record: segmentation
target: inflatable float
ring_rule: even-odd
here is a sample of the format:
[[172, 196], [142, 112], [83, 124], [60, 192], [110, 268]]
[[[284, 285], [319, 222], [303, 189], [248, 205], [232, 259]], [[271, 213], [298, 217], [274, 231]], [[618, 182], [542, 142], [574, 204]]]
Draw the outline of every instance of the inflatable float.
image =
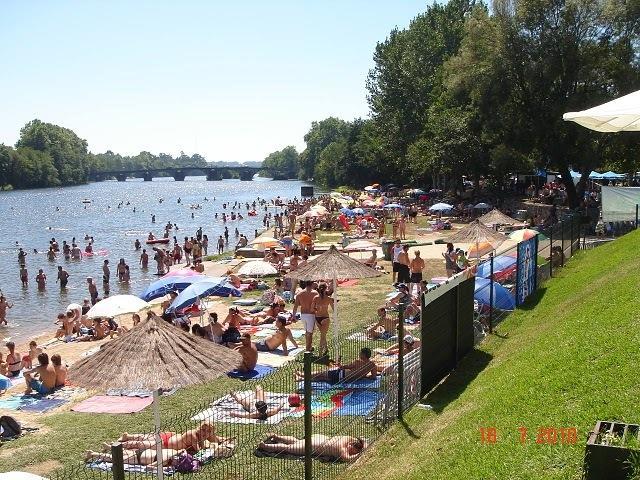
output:
[[159, 244], [167, 244], [171, 241], [170, 240], [169, 238], [163, 238], [159, 239], [147, 240], [146, 241], [145, 243], [148, 245]]

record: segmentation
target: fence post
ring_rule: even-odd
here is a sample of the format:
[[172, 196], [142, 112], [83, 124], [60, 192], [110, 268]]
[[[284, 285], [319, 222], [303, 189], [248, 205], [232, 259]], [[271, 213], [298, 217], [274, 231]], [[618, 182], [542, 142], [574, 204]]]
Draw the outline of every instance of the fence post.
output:
[[550, 254], [549, 269], [549, 273], [550, 277], [553, 277], [553, 229], [553, 225], [552, 224], [550, 231], [549, 237], [550, 243]]
[[636, 204], [635, 215], [635, 228], [638, 229], [639, 219], [639, 204]]
[[113, 480], [125, 480], [124, 464], [123, 453], [123, 448], [121, 442], [116, 442], [111, 444], [112, 470]]
[[304, 450], [304, 479], [308, 480], [312, 479], [312, 422], [312, 400], [311, 377], [312, 354], [308, 351], [305, 351], [304, 356], [304, 437], [305, 441]]
[[493, 284], [494, 280], [494, 255], [492, 251], [490, 254], [490, 282], [489, 286], [490, 288], [489, 297], [490, 301], [489, 310], [489, 333], [493, 333], [493, 320], [494, 286]]
[[566, 220], [561, 222], [560, 227], [561, 225], [561, 255], [560, 259], [562, 268], [564, 265], [564, 254], [565, 248], [564, 250], [565, 231], [564, 233]]
[[397, 419], [402, 419], [403, 415], [404, 376], [404, 357], [403, 359], [404, 351], [404, 316], [406, 297], [403, 296], [401, 300], [398, 304], [399, 308], [398, 339], [398, 403]]
[[571, 258], [573, 256], [574, 248], [574, 219], [572, 215], [571, 219], [570, 228], [570, 254]]

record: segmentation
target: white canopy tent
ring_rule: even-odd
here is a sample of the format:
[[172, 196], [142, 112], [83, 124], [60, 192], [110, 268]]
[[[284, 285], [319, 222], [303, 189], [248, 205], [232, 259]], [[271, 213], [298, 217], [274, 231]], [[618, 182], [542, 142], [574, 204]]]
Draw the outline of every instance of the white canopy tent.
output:
[[617, 187], [603, 186], [601, 190], [602, 196], [602, 219], [606, 222], [629, 221], [635, 221], [636, 217], [636, 205], [640, 205], [640, 187]]
[[606, 103], [589, 109], [577, 112], [568, 112], [563, 115], [564, 121], [572, 121], [592, 130], [603, 132], [640, 131], [640, 90], [639, 90]]

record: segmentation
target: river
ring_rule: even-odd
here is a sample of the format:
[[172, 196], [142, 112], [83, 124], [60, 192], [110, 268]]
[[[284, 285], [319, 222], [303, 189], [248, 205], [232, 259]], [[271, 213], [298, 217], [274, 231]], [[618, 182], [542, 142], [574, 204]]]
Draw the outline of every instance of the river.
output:
[[[21, 341], [52, 328], [57, 315], [71, 302], [81, 303], [88, 296], [86, 279], [89, 275], [95, 279], [102, 297], [102, 262], [108, 258], [111, 268], [110, 294], [128, 293], [139, 294], [147, 284], [156, 279], [152, 251], [148, 271], [139, 268], [139, 254], [133, 247], [136, 237], [144, 244], [150, 230], [157, 237], [162, 237], [164, 225], [168, 222], [177, 224], [179, 231], [171, 233], [183, 241], [184, 236], [194, 236], [199, 226], [210, 241], [209, 254], [215, 253], [217, 237], [225, 230], [221, 217], [223, 203], [229, 203], [226, 212], [230, 213], [233, 202], [250, 203], [259, 197], [267, 199], [300, 197], [300, 187], [306, 183], [298, 181], [272, 181], [267, 179], [206, 181], [205, 177], [188, 177], [181, 183], [169, 178], [157, 178], [150, 182], [134, 179], [123, 182], [107, 181], [72, 187], [20, 191], [0, 192], [0, 228], [3, 233], [0, 237], [0, 289], [14, 307], [6, 314], [10, 325], [0, 328], [0, 339]], [[49, 261], [45, 255], [52, 237], [61, 245], [65, 239], [69, 244], [74, 236], [83, 251], [86, 244], [85, 235], [94, 236], [94, 250], [103, 254], [66, 261], [60, 252], [56, 260]], [[229, 249], [235, 245], [235, 227], [251, 240], [255, 229], [262, 230], [263, 208], [257, 216], [249, 217], [244, 204], [240, 210], [245, 220], [227, 221], [229, 232]], [[28, 288], [21, 287], [17, 254], [20, 245], [27, 252]], [[131, 269], [131, 280], [128, 286], [117, 281], [116, 265], [122, 257]], [[61, 290], [56, 282], [58, 264], [63, 266], [71, 276], [66, 290]], [[47, 276], [46, 290], [39, 291], [34, 279], [41, 267]], [[156, 214], [156, 224], [151, 221], [151, 214]], [[199, 210], [190, 207], [197, 204], [202, 205]], [[90, 204], [83, 204], [84, 199], [92, 200]], [[272, 213], [280, 210], [269, 208]], [[217, 211], [219, 219], [213, 218]]]

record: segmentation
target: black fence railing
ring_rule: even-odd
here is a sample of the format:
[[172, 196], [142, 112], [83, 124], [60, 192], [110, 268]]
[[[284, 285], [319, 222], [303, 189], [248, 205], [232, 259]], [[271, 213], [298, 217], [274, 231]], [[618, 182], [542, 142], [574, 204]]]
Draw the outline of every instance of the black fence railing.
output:
[[[233, 391], [220, 391], [202, 404], [169, 418], [162, 418], [159, 429], [153, 427], [144, 432], [129, 432], [111, 443], [95, 446], [87, 452], [85, 463], [55, 472], [51, 479], [131, 479], [172, 478], [286, 480], [333, 478], [366, 450], [398, 418], [400, 397], [403, 410], [411, 407], [420, 397], [420, 350], [403, 341], [405, 335], [411, 335], [419, 346], [420, 328], [407, 324], [395, 339], [375, 340], [361, 328], [348, 332], [338, 341], [329, 342], [328, 353], [320, 357], [306, 351], [283, 365], [275, 373], [260, 379], [234, 384]], [[403, 354], [404, 366], [398, 367], [399, 348], [408, 349]], [[389, 315], [403, 316], [396, 306], [389, 305]], [[403, 385], [403, 393], [399, 395], [398, 388]]]
[[[583, 233], [580, 216], [570, 215], [549, 228], [540, 231], [536, 238], [531, 239], [532, 247], [528, 253], [523, 253], [524, 242], [503, 250], [478, 264], [476, 273], [475, 306], [475, 327], [482, 333], [477, 338], [482, 338], [483, 334], [492, 331], [494, 326], [498, 324], [543, 282], [554, 275], [555, 270], [561, 267], [580, 249]], [[524, 269], [531, 269], [531, 277], [527, 277]]]

